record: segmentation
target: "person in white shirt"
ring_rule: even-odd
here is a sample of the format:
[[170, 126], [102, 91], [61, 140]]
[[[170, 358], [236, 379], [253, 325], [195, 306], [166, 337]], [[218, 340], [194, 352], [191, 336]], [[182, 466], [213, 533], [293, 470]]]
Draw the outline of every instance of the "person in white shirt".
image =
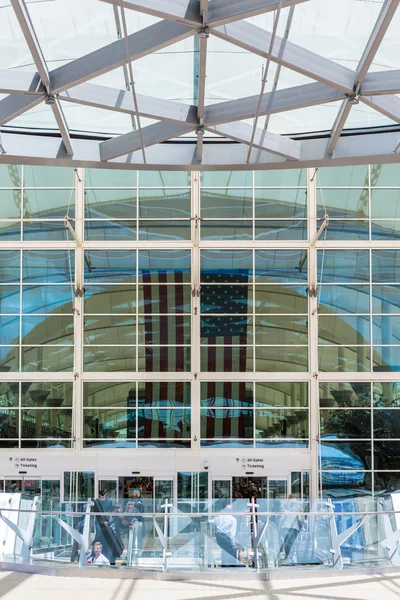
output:
[[89, 564], [110, 565], [110, 563], [106, 556], [105, 557], [102, 553], [103, 548], [101, 543], [99, 542], [95, 542], [93, 546], [93, 556], [90, 557], [87, 562]]
[[221, 549], [221, 567], [237, 566], [237, 554], [238, 548], [235, 540], [237, 527], [237, 520], [232, 514], [232, 505], [226, 505], [225, 512], [209, 521], [210, 523], [216, 527], [216, 541]]

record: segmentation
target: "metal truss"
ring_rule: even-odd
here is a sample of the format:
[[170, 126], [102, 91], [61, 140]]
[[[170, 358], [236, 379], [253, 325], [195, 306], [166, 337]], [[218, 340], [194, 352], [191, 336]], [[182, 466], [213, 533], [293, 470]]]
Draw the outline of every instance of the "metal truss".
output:
[[[116, 41], [53, 70], [48, 69], [25, 0], [10, 0], [37, 71], [0, 70], [0, 93], [6, 96], [0, 100], [0, 124], [2, 128], [0, 162], [148, 169], [203, 169], [284, 168], [372, 162], [399, 162], [399, 134], [394, 129], [345, 132], [346, 121], [353, 105], [361, 102], [400, 125], [400, 70], [370, 72], [373, 61], [399, 6], [400, 0], [385, 0], [358, 66], [355, 71], [297, 45], [287, 39], [295, 6], [311, 0], [96, 0], [111, 5], [118, 28], [120, 21], [124, 25]], [[133, 62], [192, 36], [198, 36], [199, 57], [197, 106], [137, 94], [133, 78]], [[210, 34], [266, 59], [266, 64], [260, 94], [206, 106], [207, 45]], [[270, 116], [274, 114], [342, 100], [332, 131], [314, 139], [283, 136], [267, 131]], [[99, 132], [98, 139], [85, 139], [70, 132], [62, 107], [67, 102], [130, 114], [134, 131], [112, 138]], [[49, 105], [53, 112], [58, 133], [44, 132], [40, 135], [12, 128], [13, 120], [42, 103]], [[276, 27], [269, 33], [244, 19], [275, 11], [275, 24], [284, 9], [290, 9], [285, 34], [281, 39], [276, 33]], [[128, 34], [124, 10], [134, 10], [162, 19], [142, 30]], [[127, 85], [126, 89], [115, 89], [90, 82], [94, 78], [123, 66]], [[279, 74], [282, 66], [315, 81], [285, 89], [277, 89]], [[270, 62], [277, 63], [277, 71], [271, 92], [264, 92]], [[140, 117], [147, 117], [158, 122], [144, 127], [140, 126]], [[263, 127], [256, 127], [261, 116], [267, 117]], [[191, 132], [192, 138], [178, 139]], [[253, 119], [253, 126], [242, 121]], [[206, 132], [214, 134], [207, 139]]]

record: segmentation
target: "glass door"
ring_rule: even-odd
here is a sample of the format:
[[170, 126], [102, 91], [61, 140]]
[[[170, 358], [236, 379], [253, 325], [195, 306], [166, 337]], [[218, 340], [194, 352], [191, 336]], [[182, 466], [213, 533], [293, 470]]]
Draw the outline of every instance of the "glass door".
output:
[[268, 478], [268, 499], [285, 500], [288, 494], [288, 478]]
[[168, 499], [169, 504], [173, 504], [174, 496], [174, 482], [173, 478], [168, 479], [162, 478], [154, 478], [154, 512], [164, 512], [164, 508], [161, 507], [164, 505], [166, 499]]
[[212, 481], [211, 491], [212, 493], [212, 510], [218, 511], [223, 509], [226, 505], [230, 503], [232, 498], [232, 477], [227, 477], [223, 478], [219, 477], [220, 478], [213, 478]]

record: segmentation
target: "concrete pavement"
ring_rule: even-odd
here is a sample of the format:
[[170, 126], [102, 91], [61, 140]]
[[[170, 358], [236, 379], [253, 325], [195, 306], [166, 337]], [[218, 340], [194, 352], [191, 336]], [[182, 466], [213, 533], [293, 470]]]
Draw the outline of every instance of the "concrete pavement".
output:
[[318, 577], [295, 579], [278, 579], [270, 581], [236, 581], [233, 574], [231, 580], [211, 581], [204, 580], [180, 581], [143, 580], [67, 577], [59, 577], [12, 572], [0, 572], [0, 600], [7, 600], [204, 600], [259, 600], [263, 598], [267, 600], [400, 600], [400, 573], [377, 575], [351, 575], [336, 577]]

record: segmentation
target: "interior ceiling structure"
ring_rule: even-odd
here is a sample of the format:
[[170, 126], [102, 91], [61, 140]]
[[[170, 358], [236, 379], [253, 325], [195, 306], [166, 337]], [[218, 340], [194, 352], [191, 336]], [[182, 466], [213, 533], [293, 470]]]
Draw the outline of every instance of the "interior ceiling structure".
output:
[[[3, 55], [9, 58], [0, 67], [0, 162], [146, 169], [269, 169], [400, 161], [400, 70], [392, 57], [400, 28], [399, 0], [80, 0], [5, 0], [0, 11], [8, 11], [8, 18], [3, 20]], [[63, 15], [80, 20], [76, 30], [64, 33], [69, 45], [69, 59], [57, 60], [50, 51], [63, 35]], [[152, 75], [148, 60], [164, 69], [168, 57], [169, 85], [164, 84], [163, 75], [150, 86], [156, 92], [153, 96], [142, 93]], [[115, 27], [115, 40], [86, 51], [93, 46], [100, 18], [102, 26]], [[83, 111], [80, 119], [89, 125], [80, 129], [70, 123], [71, 105]], [[103, 124], [117, 112], [124, 120], [113, 132]], [[187, 79], [185, 91], [193, 82], [193, 91], [179, 100], [180, 79]], [[58, 30], [49, 44], [48, 23], [57, 18]], [[10, 39], [17, 39], [24, 47], [17, 60]], [[192, 68], [182, 70], [180, 57], [193, 56]], [[41, 113], [51, 114], [54, 125], [41, 125]], [[116, 72], [124, 75], [120, 87], [110, 85]], [[79, 5], [90, 7], [89, 19], [79, 14]], [[315, 35], [308, 25], [313, 14]], [[229, 89], [224, 97], [223, 84]], [[354, 113], [362, 116], [352, 121]], [[301, 45], [291, 39], [302, 39]]]

